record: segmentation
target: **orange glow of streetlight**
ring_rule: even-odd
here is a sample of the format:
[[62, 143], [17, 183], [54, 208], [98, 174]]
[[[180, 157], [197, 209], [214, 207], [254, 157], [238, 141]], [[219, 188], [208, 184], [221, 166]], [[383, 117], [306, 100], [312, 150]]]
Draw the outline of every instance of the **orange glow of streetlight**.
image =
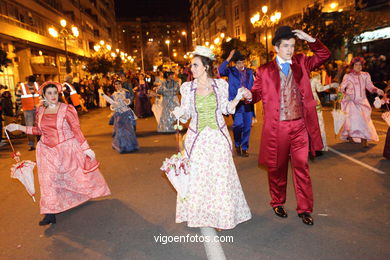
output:
[[338, 3], [336, 2], [332, 2], [330, 5], [331, 10], [332, 9], [335, 9], [338, 5]]
[[100, 46], [101, 44], [102, 46], [106, 43], [105, 42], [104, 40], [100, 40], [99, 44], [100, 42]]
[[226, 37], [225, 36], [225, 33], [221, 33], [220, 36], [222, 38]]
[[77, 27], [73, 26], [72, 25], [72, 29], [71, 27], [73, 35], [76, 37], [80, 36], [79, 35], [79, 32]]
[[93, 47], [96, 52], [98, 52], [100, 50], [100, 46], [98, 45], [94, 45], [94, 47]]
[[258, 11], [257, 13], [250, 18], [251, 23], [254, 24], [260, 20], [260, 15]]
[[112, 48], [111, 45], [107, 44], [106, 47], [107, 50], [110, 51], [111, 51]]
[[50, 35], [56, 38], [58, 37], [58, 33], [56, 29], [54, 27], [50, 27], [48, 30]]
[[265, 15], [266, 14], [268, 10], [268, 5], [267, 7], [266, 5], [262, 7], [262, 11]]
[[64, 19], [62, 19], [60, 20], [60, 24], [62, 27], [66, 27], [67, 23], [68, 22]]
[[180, 33], [184, 36], [187, 34], [186, 31], [182, 31], [182, 33]]

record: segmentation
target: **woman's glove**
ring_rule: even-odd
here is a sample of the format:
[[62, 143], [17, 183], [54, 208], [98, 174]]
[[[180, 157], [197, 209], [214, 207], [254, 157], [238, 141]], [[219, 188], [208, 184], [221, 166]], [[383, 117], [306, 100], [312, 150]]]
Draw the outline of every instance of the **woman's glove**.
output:
[[96, 157], [94, 151], [92, 149], [88, 149], [82, 152], [92, 160], [94, 160]]
[[333, 83], [331, 83], [330, 86], [332, 88], [338, 88], [339, 87], [339, 83], [335, 82]]
[[382, 117], [385, 122], [386, 122], [389, 127], [390, 127], [390, 112], [386, 112], [382, 114]]
[[239, 101], [243, 98], [243, 94], [244, 94], [246, 90], [244, 87], [240, 87], [242, 88], [239, 88], [235, 97], [234, 100]]
[[380, 89], [377, 89], [377, 95], [382, 96], [384, 96], [384, 91]]
[[20, 130], [19, 124], [12, 123], [8, 125], [4, 128], [8, 131], [11, 132], [15, 131]]
[[242, 88], [239, 88], [235, 97], [233, 100], [229, 101], [227, 108], [228, 108], [228, 113], [233, 114], [235, 113], [235, 109], [237, 105], [243, 97], [243, 95], [246, 90], [244, 87], [240, 87]]
[[179, 106], [177, 106], [177, 108], [176, 106], [172, 112], [171, 112], [175, 117], [177, 120], [184, 115], [185, 111], [184, 113], [184, 109]]

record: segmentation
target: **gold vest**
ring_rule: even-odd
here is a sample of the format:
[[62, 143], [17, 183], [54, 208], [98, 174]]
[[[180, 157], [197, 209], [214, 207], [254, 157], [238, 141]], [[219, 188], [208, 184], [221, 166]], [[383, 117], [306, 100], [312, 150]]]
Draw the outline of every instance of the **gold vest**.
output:
[[294, 79], [292, 73], [291, 68], [288, 75], [286, 77], [281, 70], [279, 71], [281, 83], [280, 94], [280, 121], [284, 121], [295, 120], [303, 117], [303, 110], [302, 97], [297, 85]]

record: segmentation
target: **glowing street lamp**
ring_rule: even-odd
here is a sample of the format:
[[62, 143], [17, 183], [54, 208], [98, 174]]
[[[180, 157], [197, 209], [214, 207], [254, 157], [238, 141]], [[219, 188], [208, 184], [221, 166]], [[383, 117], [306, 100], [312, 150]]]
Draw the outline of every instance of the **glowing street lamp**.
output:
[[66, 73], [70, 73], [71, 72], [71, 68], [68, 54], [67, 45], [67, 40], [77, 38], [79, 35], [79, 31], [77, 27], [76, 26], [72, 26], [69, 31], [69, 29], [65, 26], [67, 26], [67, 21], [64, 19], [60, 19], [60, 24], [62, 28], [59, 32], [53, 27], [48, 28], [48, 31], [51, 36], [55, 38], [61, 37], [64, 41], [64, 46], [66, 57]]
[[266, 58], [267, 62], [269, 61], [268, 46], [268, 42], [267, 35], [268, 29], [278, 23], [281, 17], [281, 12], [276, 11], [275, 13], [270, 16], [267, 15], [268, 10], [268, 6], [263, 6], [262, 8], [263, 16], [261, 17], [259, 12], [258, 12], [251, 17], [250, 20], [254, 28], [259, 27], [260, 27], [265, 29], [265, 33], [266, 53]]
[[65, 19], [61, 19], [60, 21], [60, 25], [65, 28], [67, 24], [67, 21]]
[[74, 36], [77, 37], [79, 36], [79, 32], [77, 27], [73, 26], [72, 27], [71, 29]]
[[187, 51], [187, 46], [188, 42], [187, 33], [184, 29], [181, 33], [184, 37], [185, 35], [184, 49], [184, 51]]
[[51, 26], [48, 30], [50, 35], [53, 37], [57, 38], [58, 37], [58, 33], [56, 29], [52, 27]]
[[166, 40], [165, 43], [167, 44], [168, 52], [168, 57], [170, 57], [169, 48], [170, 40]]

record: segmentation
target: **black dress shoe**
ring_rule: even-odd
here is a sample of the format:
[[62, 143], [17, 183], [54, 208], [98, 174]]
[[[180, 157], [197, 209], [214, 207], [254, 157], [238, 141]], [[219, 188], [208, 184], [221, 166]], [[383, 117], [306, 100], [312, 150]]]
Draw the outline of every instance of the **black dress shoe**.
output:
[[302, 222], [307, 225], [312, 225], [314, 224], [313, 219], [311, 216], [312, 215], [308, 212], [305, 212], [297, 215], [301, 218], [302, 218]]
[[248, 154], [247, 150], [242, 150], [242, 157], [249, 157], [249, 152]]
[[37, 149], [35, 147], [31, 147], [27, 150], [29, 151], [33, 151]]
[[273, 207], [274, 213], [278, 216], [283, 218], [287, 218], [288, 216], [287, 212], [286, 211], [283, 206], [276, 206], [278, 207]]
[[241, 147], [236, 147], [236, 152], [239, 157], [240, 155], [241, 157], [242, 153]]
[[42, 226], [50, 224], [54, 224], [56, 223], [56, 219], [55, 214], [45, 214], [45, 216], [39, 223], [40, 226]]

